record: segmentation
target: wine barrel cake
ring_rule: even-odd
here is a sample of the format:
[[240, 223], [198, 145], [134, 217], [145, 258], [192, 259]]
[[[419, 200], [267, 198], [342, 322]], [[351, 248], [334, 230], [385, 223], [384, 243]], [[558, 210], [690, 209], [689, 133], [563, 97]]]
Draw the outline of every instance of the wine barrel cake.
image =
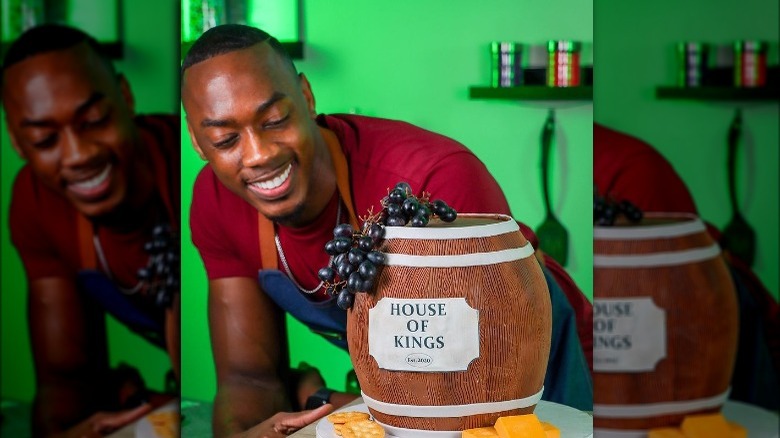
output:
[[[381, 250], [387, 258], [377, 280], [375, 293], [356, 295], [354, 304], [348, 313], [348, 340], [350, 355], [366, 404], [374, 418], [395, 435], [401, 437], [459, 437], [462, 430], [493, 425], [499, 416], [532, 413], [542, 393], [551, 337], [551, 304], [546, 282], [531, 245], [520, 232], [517, 223], [508, 215], [463, 214], [450, 224], [433, 218], [426, 228], [387, 227]], [[421, 431], [440, 431], [432, 435]]]
[[733, 283], [719, 248], [697, 216], [685, 214], [648, 213], [638, 224], [594, 227], [594, 430], [637, 433], [659, 427], [677, 427], [687, 415], [719, 411], [728, 396], [737, 346], [738, 310]]

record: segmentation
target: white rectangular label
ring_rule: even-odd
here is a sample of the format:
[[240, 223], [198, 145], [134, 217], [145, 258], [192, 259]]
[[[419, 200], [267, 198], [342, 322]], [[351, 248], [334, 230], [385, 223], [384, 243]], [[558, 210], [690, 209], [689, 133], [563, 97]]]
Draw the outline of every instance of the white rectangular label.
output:
[[637, 298], [593, 299], [593, 362], [594, 370], [600, 372], [642, 372], [654, 370], [657, 362], [666, 356], [666, 340], [665, 311], [657, 306], [650, 297]]
[[479, 312], [469, 306], [464, 298], [414, 299], [382, 298], [369, 312], [369, 325], [368, 332], [369, 354], [377, 360], [379, 368], [390, 370], [420, 372], [465, 371], [470, 362], [479, 356]]

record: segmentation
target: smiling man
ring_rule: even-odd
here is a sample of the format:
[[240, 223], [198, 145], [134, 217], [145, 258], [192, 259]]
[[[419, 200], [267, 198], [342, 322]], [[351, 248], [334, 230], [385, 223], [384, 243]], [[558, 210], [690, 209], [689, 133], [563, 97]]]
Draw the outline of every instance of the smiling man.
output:
[[[213, 427], [215, 436], [279, 437], [303, 427], [355, 397], [321, 387], [319, 378], [304, 379], [302, 384], [290, 385], [283, 312], [289, 313], [339, 347], [346, 349], [346, 314], [326, 292], [316, 272], [329, 262], [323, 245], [332, 238], [334, 225], [356, 220], [354, 215], [379, 210], [379, 201], [399, 180], [444, 200], [460, 212], [511, 213], [499, 185], [476, 156], [458, 142], [404, 122], [351, 115], [324, 115], [316, 113], [314, 93], [306, 77], [298, 72], [278, 41], [261, 30], [241, 25], [221, 25], [208, 30], [193, 44], [182, 65], [182, 99], [193, 147], [207, 163], [195, 182], [190, 221], [193, 239], [203, 259], [209, 279], [209, 324], [217, 377]], [[578, 339], [574, 314], [555, 278], [574, 294], [582, 294], [554, 261], [545, 257], [552, 274], [545, 268], [553, 304], [553, 342], [543, 398], [587, 409], [593, 401], [587, 362]], [[536, 242], [529, 229], [521, 225], [526, 235]]]
[[[28, 283], [29, 326], [37, 384], [32, 425], [36, 435], [89, 436], [109, 432], [141, 416], [168, 397], [150, 397], [141, 384], [119, 389], [109, 370], [104, 315], [107, 311], [158, 347], [167, 349], [178, 373], [178, 289], [174, 286], [162, 291], [154, 271], [139, 279], [138, 270], [150, 266], [150, 254], [143, 246], [155, 238], [161, 243], [175, 242], [165, 231], [176, 228], [179, 221], [179, 162], [177, 122], [174, 116], [135, 116], [133, 97], [127, 82], [101, 54], [98, 42], [77, 29], [49, 24], [26, 31], [8, 49], [2, 69], [2, 101], [13, 148], [26, 162], [14, 181], [10, 213], [11, 238], [25, 266]], [[178, 273], [176, 259], [167, 268]]]

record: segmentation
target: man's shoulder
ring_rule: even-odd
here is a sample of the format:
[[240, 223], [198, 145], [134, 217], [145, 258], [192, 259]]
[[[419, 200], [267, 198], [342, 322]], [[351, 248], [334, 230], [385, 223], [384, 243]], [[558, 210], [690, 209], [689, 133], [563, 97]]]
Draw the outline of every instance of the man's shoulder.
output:
[[59, 194], [55, 193], [45, 186], [41, 182], [34, 174], [29, 164], [25, 164], [18, 172], [13, 182], [10, 212], [11, 215], [22, 215], [28, 217], [33, 214], [48, 217], [56, 217], [66, 211], [75, 211], [71, 204]]

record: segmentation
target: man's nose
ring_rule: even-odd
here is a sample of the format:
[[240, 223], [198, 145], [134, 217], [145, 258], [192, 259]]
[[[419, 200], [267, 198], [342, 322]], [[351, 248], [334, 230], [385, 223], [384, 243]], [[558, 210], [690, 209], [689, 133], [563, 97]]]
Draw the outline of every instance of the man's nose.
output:
[[242, 147], [242, 156], [241, 158], [243, 167], [262, 167], [268, 164], [277, 154], [278, 148], [274, 141], [270, 141], [257, 133], [253, 131], [249, 131], [247, 138]]
[[66, 167], [77, 167], [89, 163], [94, 156], [97, 148], [91, 143], [85, 141], [76, 134], [72, 128], [65, 128], [62, 133], [62, 165]]

